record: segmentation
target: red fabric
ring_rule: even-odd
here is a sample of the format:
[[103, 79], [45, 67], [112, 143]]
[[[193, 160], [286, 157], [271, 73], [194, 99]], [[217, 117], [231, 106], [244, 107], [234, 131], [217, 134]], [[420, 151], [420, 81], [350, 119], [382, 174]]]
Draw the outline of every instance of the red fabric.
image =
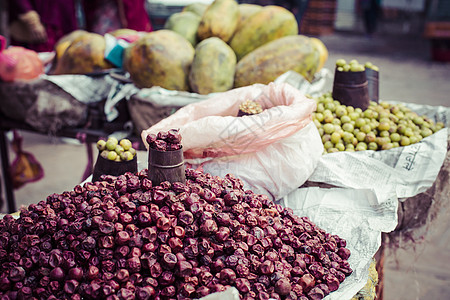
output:
[[[118, 0], [112, 2], [117, 3], [121, 1], [123, 4], [127, 25], [110, 24], [107, 32], [122, 28], [127, 28], [139, 31], [152, 31], [152, 26], [148, 15], [145, 8], [145, 0]], [[83, 3], [84, 7], [87, 31], [95, 32], [101, 34], [105, 33], [104, 27], [102, 28], [102, 32], [98, 32], [98, 14], [105, 13], [104, 9], [105, 7], [105, 2], [111, 2], [110, 0], [85, 0]]]
[[39, 15], [42, 23], [46, 29], [48, 39], [45, 43], [37, 44], [25, 44], [12, 41], [12, 44], [22, 46], [39, 52], [52, 51], [56, 42], [63, 36], [77, 29], [77, 23], [75, 9], [75, 4], [74, 0], [9, 0], [9, 20], [13, 21], [17, 19], [18, 15], [25, 13], [31, 10], [35, 10]]
[[145, 0], [121, 0], [123, 1], [126, 18], [128, 23], [126, 28], [133, 29], [139, 31], [145, 31], [149, 32], [152, 31], [152, 26], [149, 17], [145, 8]]

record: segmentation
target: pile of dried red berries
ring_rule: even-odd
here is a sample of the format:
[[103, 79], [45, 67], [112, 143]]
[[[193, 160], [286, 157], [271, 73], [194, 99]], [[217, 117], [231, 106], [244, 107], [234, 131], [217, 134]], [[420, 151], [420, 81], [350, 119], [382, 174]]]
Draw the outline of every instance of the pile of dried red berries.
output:
[[146, 138], [147, 143], [148, 143], [150, 148], [155, 149], [161, 151], [172, 151], [181, 149], [181, 136], [178, 129], [170, 129], [172, 130], [158, 132], [158, 134], [148, 134]]
[[117, 177], [102, 175], [102, 181], [77, 186], [71, 191], [50, 195], [46, 200], [29, 206], [17, 220], [8, 215], [0, 221], [0, 299], [177, 299], [198, 298], [234, 285], [239, 291], [242, 299], [320, 299], [339, 288], [340, 283], [353, 272], [347, 260], [350, 254], [344, 240], [319, 228], [307, 218], [294, 215], [292, 211], [272, 202], [268, 197], [243, 189], [242, 181], [231, 175], [221, 178], [187, 168], [185, 184], [164, 182], [153, 187], [146, 169], [135, 174], [129, 173]]

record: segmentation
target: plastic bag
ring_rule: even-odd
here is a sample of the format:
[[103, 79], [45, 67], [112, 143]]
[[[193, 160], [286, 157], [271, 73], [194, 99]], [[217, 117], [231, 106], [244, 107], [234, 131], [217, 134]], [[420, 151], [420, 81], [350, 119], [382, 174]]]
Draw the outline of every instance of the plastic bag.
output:
[[[279, 199], [304, 183], [313, 172], [323, 151], [323, 146], [318, 132], [311, 120], [311, 115], [316, 107], [315, 101], [307, 98], [298, 90], [287, 84], [278, 84], [272, 83], [268, 85], [257, 84], [218, 94], [206, 100], [180, 108], [177, 112], [142, 132], [142, 138], [147, 147], [146, 140], [147, 134], [178, 127], [181, 134], [185, 160], [194, 167], [202, 167], [205, 172], [220, 176], [232, 173], [244, 181], [246, 188], [269, 195], [274, 199]], [[261, 103], [264, 111], [257, 115], [237, 117], [240, 103], [248, 99]]]
[[38, 77], [45, 72], [43, 63], [35, 51], [16, 46], [12, 46], [5, 49], [6, 45], [6, 39], [2, 36], [0, 36], [0, 78], [6, 82], [12, 82], [16, 80], [30, 80]]
[[16, 154], [16, 158], [12, 163], [10, 167], [11, 176], [13, 183], [13, 188], [17, 189], [21, 187], [27, 183], [36, 181], [44, 177], [44, 173], [43, 168], [33, 155], [30, 153], [23, 151], [22, 146], [22, 142], [23, 138], [14, 130], [14, 135], [12, 143], [12, 149]]

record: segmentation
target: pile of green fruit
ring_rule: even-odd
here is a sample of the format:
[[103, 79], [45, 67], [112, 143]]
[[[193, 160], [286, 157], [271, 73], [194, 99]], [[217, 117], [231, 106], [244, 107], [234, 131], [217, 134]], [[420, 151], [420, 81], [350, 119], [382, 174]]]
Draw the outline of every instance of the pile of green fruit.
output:
[[132, 160], [136, 154], [136, 150], [132, 146], [132, 142], [128, 139], [121, 139], [119, 143], [117, 138], [113, 137], [109, 137], [106, 141], [101, 138], [97, 143], [97, 148], [100, 152], [100, 156], [106, 159], [117, 162], [128, 161]]
[[368, 68], [379, 72], [379, 68], [375, 65], [370, 62], [366, 62], [364, 65], [360, 63], [355, 59], [354, 59], [347, 63], [346, 60], [342, 59], [338, 59], [336, 62], [336, 67], [338, 71], [343, 72], [361, 72]]
[[382, 101], [378, 104], [375, 102], [371, 101], [369, 107], [364, 112], [359, 108], [343, 105], [338, 101], [333, 99], [330, 93], [326, 93], [316, 98], [317, 104], [317, 110], [313, 114], [313, 120], [320, 133], [326, 154], [341, 151], [386, 150], [401, 146], [405, 146], [419, 142], [424, 138], [443, 128], [444, 124], [441, 122], [434, 123], [434, 121], [425, 116], [420, 116], [401, 104], [392, 104]]

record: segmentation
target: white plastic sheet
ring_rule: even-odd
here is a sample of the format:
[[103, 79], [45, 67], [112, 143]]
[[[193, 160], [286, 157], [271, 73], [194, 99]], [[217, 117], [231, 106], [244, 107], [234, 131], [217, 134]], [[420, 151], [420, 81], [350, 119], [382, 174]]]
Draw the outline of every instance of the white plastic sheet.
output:
[[[177, 112], [142, 132], [143, 142], [149, 133], [156, 134], [161, 131], [178, 127], [183, 138], [182, 143], [186, 162], [192, 164], [194, 168], [201, 167], [208, 173], [221, 176], [231, 173], [243, 180], [248, 188], [258, 193], [264, 193], [275, 199], [283, 197], [304, 183], [314, 170], [323, 150], [323, 145], [318, 132], [311, 120], [311, 114], [316, 105], [314, 100], [306, 98], [301, 92], [289, 85], [272, 83], [268, 85], [257, 84], [217, 94], [209, 99], [182, 107]], [[260, 103], [264, 110], [256, 115], [237, 117], [240, 104], [248, 98]]]

